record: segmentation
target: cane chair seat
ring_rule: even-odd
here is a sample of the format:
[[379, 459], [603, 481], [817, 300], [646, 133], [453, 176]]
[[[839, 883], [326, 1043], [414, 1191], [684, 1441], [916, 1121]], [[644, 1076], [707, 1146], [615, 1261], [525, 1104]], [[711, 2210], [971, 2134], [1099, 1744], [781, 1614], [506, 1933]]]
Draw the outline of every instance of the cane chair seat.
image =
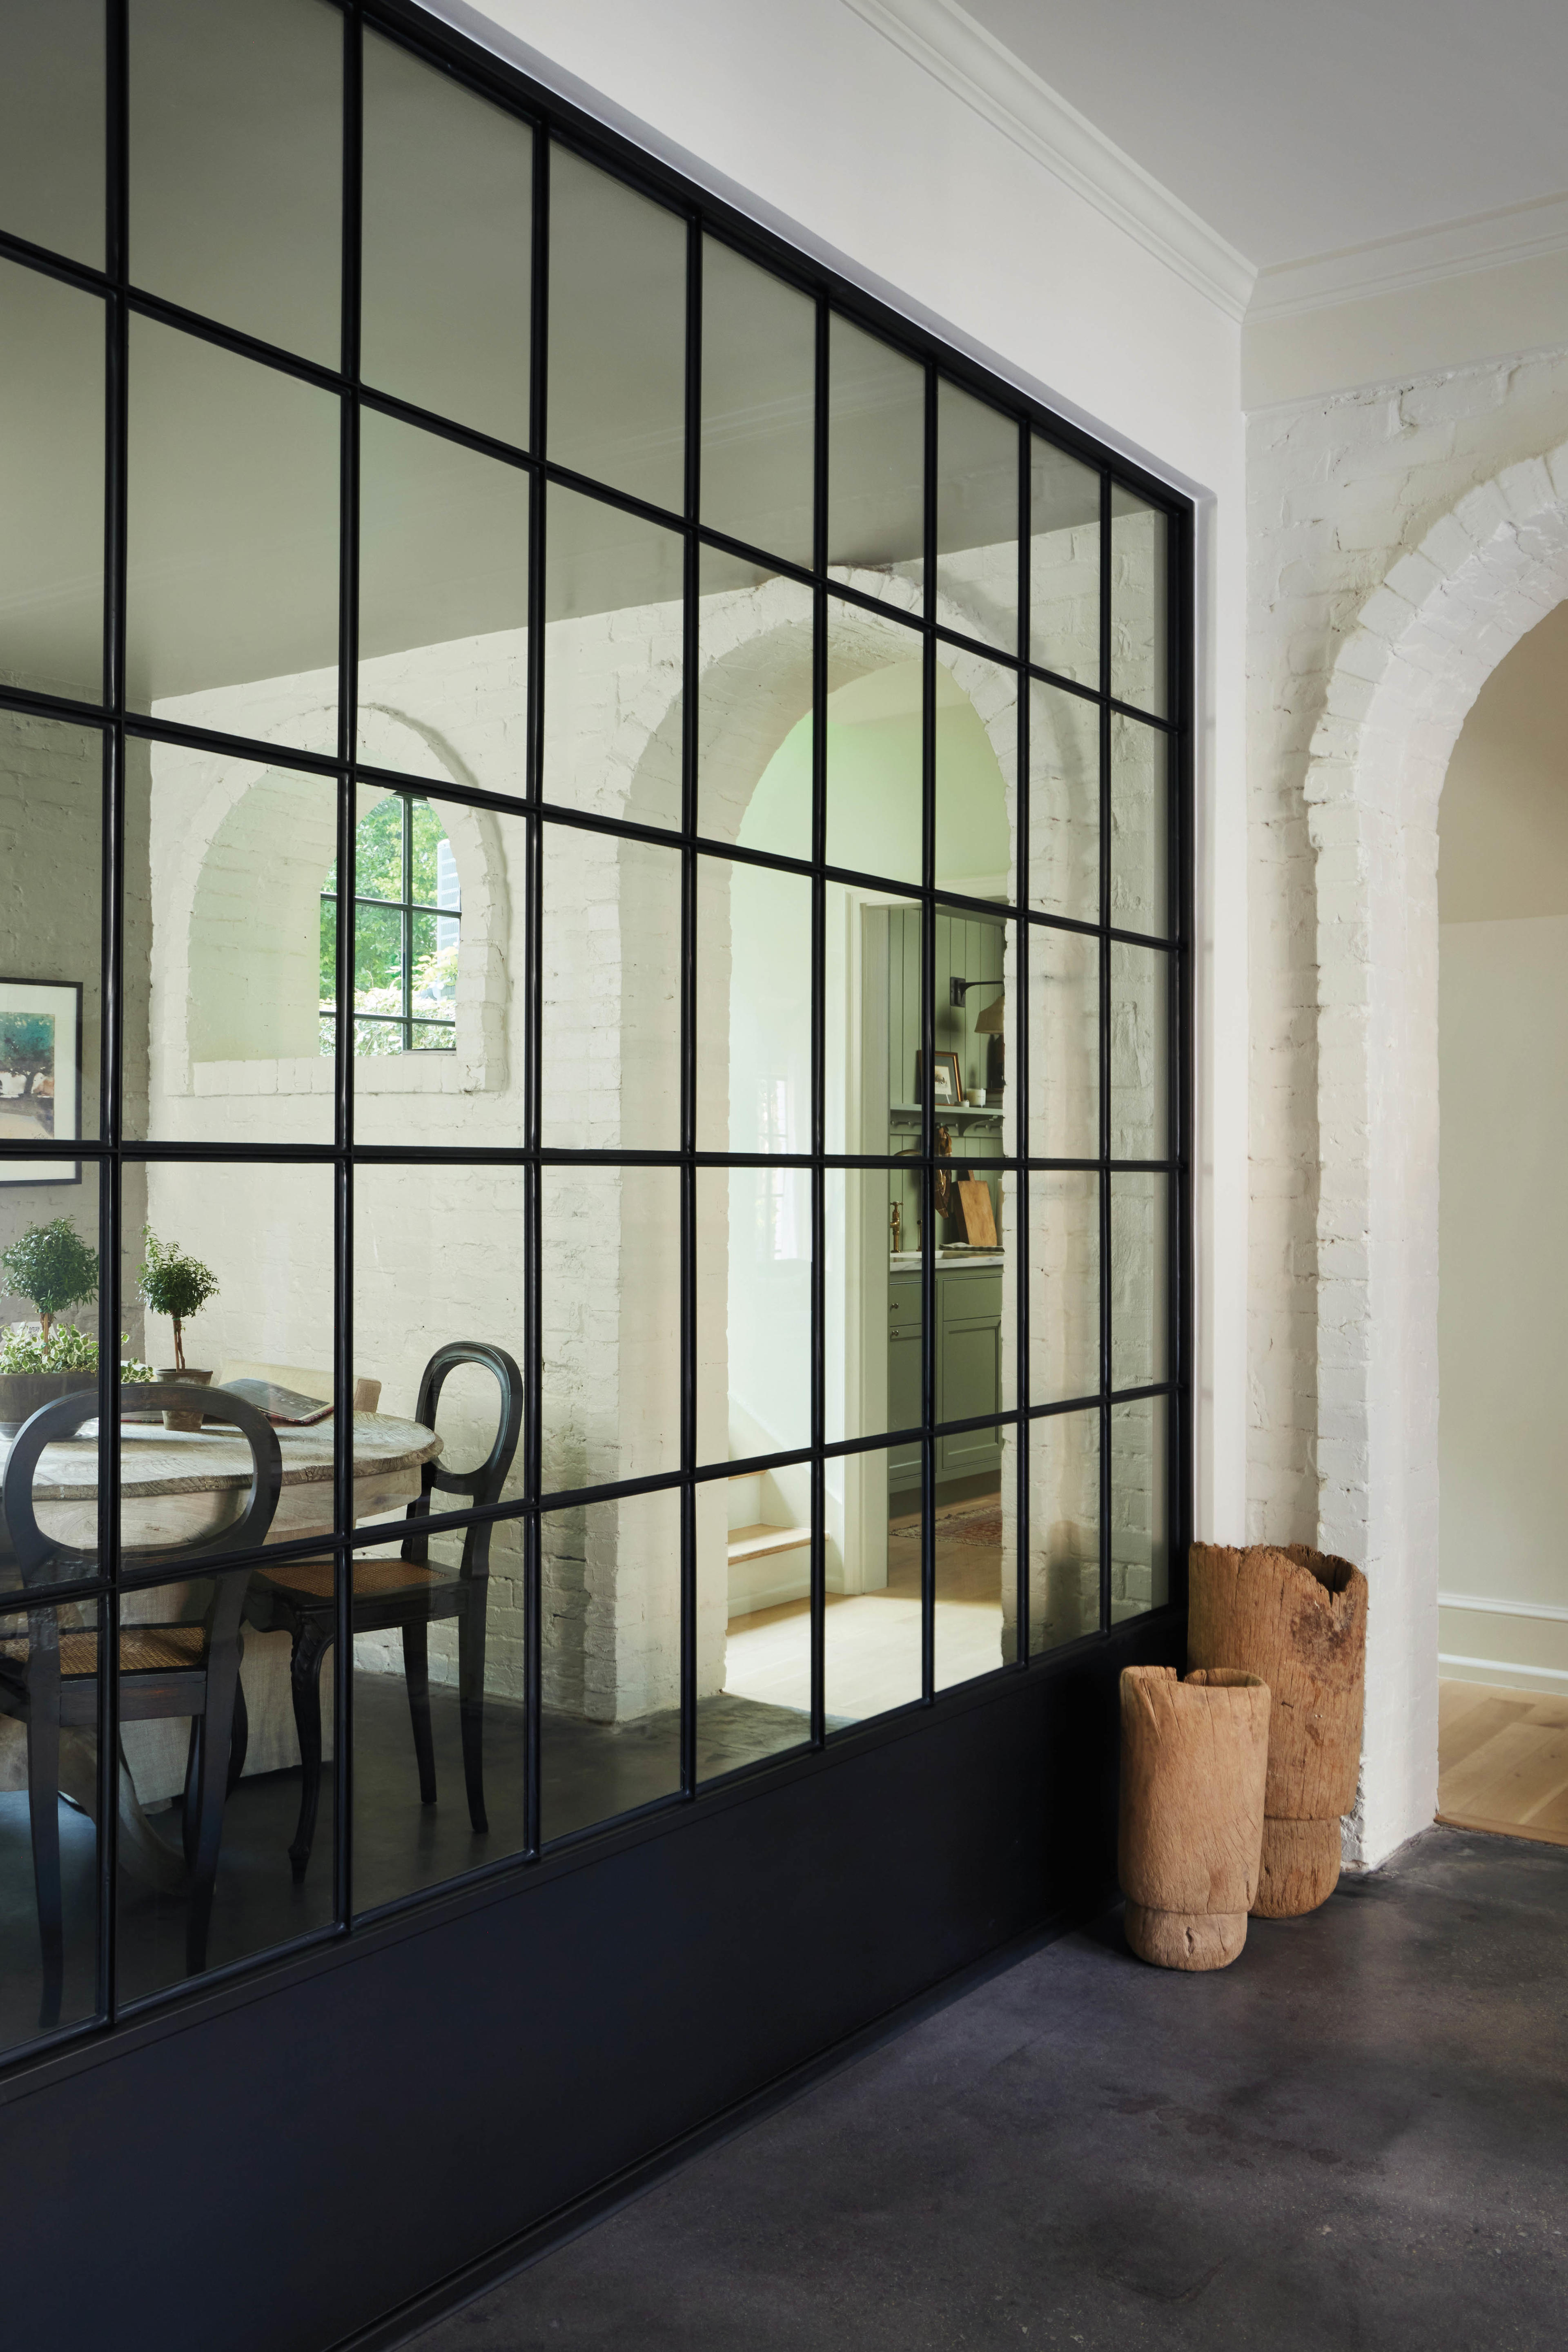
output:
[[[456, 1581], [449, 1573], [399, 1559], [366, 1559], [354, 1562], [352, 1592], [356, 1598], [372, 1598], [392, 1592], [421, 1590]], [[316, 1600], [331, 1600], [334, 1591], [333, 1565], [330, 1558], [291, 1562], [266, 1569], [259, 1580], [281, 1591]]]
[[[121, 1673], [175, 1671], [198, 1668], [205, 1662], [206, 1631], [203, 1624], [140, 1625], [122, 1629], [120, 1637], [120, 1661]], [[99, 1633], [90, 1630], [62, 1631], [58, 1636], [60, 1673], [65, 1679], [95, 1676], [99, 1669]], [[31, 1647], [27, 1637], [16, 1637], [0, 1642], [0, 1661], [26, 1666]]]

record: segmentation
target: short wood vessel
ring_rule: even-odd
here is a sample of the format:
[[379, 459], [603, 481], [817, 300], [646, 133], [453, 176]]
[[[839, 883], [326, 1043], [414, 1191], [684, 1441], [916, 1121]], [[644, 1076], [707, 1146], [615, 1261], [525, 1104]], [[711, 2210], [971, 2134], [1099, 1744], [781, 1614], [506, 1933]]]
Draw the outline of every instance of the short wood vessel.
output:
[[1226, 1668], [1200, 1671], [1179, 1681], [1174, 1667], [1141, 1666], [1124, 1668], [1121, 1677], [1121, 1776], [1118, 1858], [1127, 1941], [1134, 1952], [1155, 1965], [1196, 1972], [1227, 1967], [1243, 1948], [1260, 1874], [1269, 1752], [1270, 1692], [1254, 1675]]
[[1194, 1543], [1189, 1551], [1188, 1667], [1241, 1669], [1266, 1680], [1273, 1696], [1261, 1873], [1253, 1911], [1270, 1918], [1299, 1916], [1318, 1907], [1335, 1888], [1340, 1872], [1341, 1819], [1355, 1803], [1362, 1735], [1368, 1586], [1364, 1575], [1348, 1561], [1301, 1546], [1233, 1548]]

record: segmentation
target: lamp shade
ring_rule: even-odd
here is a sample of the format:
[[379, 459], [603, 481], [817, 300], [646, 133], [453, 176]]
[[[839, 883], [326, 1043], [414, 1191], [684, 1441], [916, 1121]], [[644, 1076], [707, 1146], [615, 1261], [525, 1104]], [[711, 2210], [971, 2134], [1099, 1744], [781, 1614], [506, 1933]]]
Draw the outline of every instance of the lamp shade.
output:
[[1003, 1032], [1005, 1014], [1005, 992], [980, 1013], [975, 1024], [977, 1033], [992, 1034]]

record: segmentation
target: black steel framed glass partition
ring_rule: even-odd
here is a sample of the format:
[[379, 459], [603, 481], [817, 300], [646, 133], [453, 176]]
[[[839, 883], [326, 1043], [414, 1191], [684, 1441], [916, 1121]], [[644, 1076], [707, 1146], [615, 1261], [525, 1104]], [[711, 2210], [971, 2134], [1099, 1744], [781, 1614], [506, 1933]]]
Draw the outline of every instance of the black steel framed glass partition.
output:
[[[884, 1730], [983, 1676], [1024, 1675], [1174, 1598], [1191, 1515], [1191, 523], [1186, 504], [1034, 403], [406, 8], [318, 0], [57, 0], [12, 11], [0, 110], [0, 1447], [56, 1396], [97, 1408], [25, 1465], [0, 1572], [0, 2056], [18, 2054], [487, 1870], [524, 1871], [559, 1846]], [[254, 1474], [242, 1430], [136, 1394], [167, 1366], [281, 1412], [266, 1551], [226, 1544]], [[193, 1935], [204, 1761], [197, 1721], [229, 1760], [209, 1932]], [[434, 1488], [414, 1540], [403, 1517], [427, 1470], [481, 1464], [518, 1408], [490, 1489]], [[432, 1403], [424, 1371], [453, 1343], [473, 1344]], [[244, 1659], [225, 1649], [225, 1602], [239, 1591]]]

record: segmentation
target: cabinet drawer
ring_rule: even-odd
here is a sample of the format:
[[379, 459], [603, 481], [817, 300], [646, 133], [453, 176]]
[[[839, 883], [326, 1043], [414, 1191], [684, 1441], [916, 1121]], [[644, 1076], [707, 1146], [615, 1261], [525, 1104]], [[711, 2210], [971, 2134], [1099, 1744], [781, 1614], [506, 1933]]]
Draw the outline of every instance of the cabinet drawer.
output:
[[889, 1317], [890, 1331], [912, 1327], [918, 1328], [922, 1319], [920, 1277], [916, 1276], [895, 1278], [889, 1283]]
[[956, 1270], [940, 1274], [938, 1279], [942, 1319], [946, 1322], [981, 1318], [999, 1318], [1002, 1307], [1002, 1268], [995, 1267], [973, 1270]]

